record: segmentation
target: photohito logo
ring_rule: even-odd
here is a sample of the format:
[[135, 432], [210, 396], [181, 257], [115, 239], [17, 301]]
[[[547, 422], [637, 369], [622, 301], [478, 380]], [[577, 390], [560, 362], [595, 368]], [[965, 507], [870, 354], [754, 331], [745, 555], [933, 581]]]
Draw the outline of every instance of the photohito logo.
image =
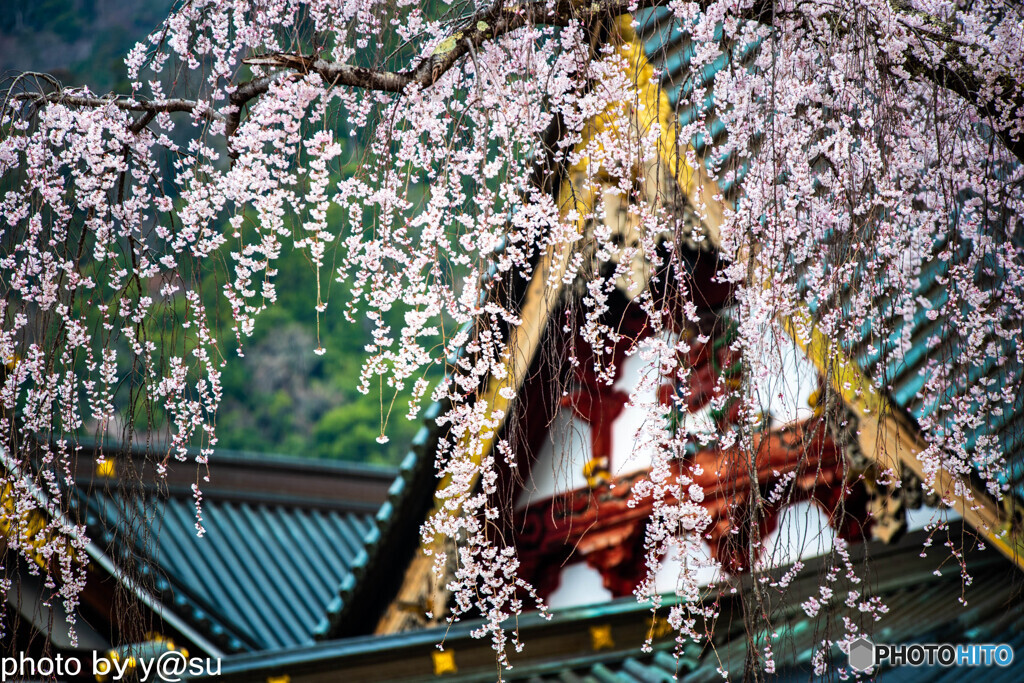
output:
[[848, 651], [848, 660], [850, 667], [861, 672], [887, 663], [891, 666], [966, 666], [970, 667], [987, 666], [1008, 667], [1014, 660], [1014, 649], [1006, 644], [918, 644], [875, 644], [869, 639], [862, 637], [851, 642]]

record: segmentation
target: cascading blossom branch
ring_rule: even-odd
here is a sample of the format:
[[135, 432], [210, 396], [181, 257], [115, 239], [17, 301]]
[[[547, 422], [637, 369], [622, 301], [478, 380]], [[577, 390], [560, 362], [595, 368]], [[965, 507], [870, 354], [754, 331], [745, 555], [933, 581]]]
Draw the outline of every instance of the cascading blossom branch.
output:
[[[738, 202], [721, 227], [722, 252], [735, 258], [724, 274], [737, 285], [741, 345], [752, 350], [780, 318], [809, 309], [820, 332], [840, 349], [862, 349], [871, 364], [864, 368], [880, 392], [892, 392], [899, 374], [916, 365], [921, 351], [928, 353], [919, 371], [923, 384], [916, 397], [924, 415], [919, 425], [929, 446], [919, 454], [929, 492], [935, 489], [940, 471], [966, 481], [980, 475], [987, 494], [998, 502], [1008, 490], [1006, 456], [1016, 436], [1002, 428], [1006, 416], [1020, 411], [1024, 351], [1018, 342], [1024, 329], [1024, 108], [1019, 74], [1024, 73], [1024, 12], [1012, 3], [864, 0], [852, 12], [831, 3], [717, 3], [698, 14], [692, 2], [676, 11], [708, 49], [697, 50], [690, 68], [698, 70], [725, 55], [726, 65], [716, 76], [713, 95], [728, 137], [711, 172], [721, 180], [734, 180], [743, 167]], [[922, 314], [931, 323], [925, 340], [910, 337]], [[848, 620], [842, 643], [857, 638], [857, 624]], [[947, 494], [970, 497], [972, 493], [960, 483]], [[699, 107], [707, 93], [694, 90], [690, 101]], [[869, 601], [867, 612], [877, 621], [879, 604]], [[824, 657], [815, 657], [816, 674], [824, 674]]]
[[[661, 129], [637, 130], [639, 96], [611, 34], [616, 16], [663, 3], [693, 41], [692, 74], [725, 59], [710, 93], [700, 86], [683, 91], [700, 114], [680, 130], [680, 139], [710, 134], [706, 98], [711, 93], [726, 134], [715, 155], [689, 164], [706, 164], [712, 181], [737, 183], [739, 202], [727, 206], [713, 241], [736, 288], [740, 349], [756, 353], [777, 318], [810, 303], [820, 330], [843, 346], [868, 329], [884, 348], [872, 376], [888, 391], [885, 368], [910, 353], [912, 341], [897, 330], [924, 305], [949, 334], [936, 336], [922, 396], [942, 408], [921, 424], [931, 446], [921, 457], [927, 471], [980, 472], [998, 499], [1005, 465], [999, 439], [983, 435], [968, 452], [967, 438], [1017, 404], [1024, 348], [1001, 343], [1020, 337], [1024, 310], [1024, 268], [1021, 255], [1024, 29], [1020, 8], [993, 0], [962, 4], [943, 0], [856, 0], [851, 8], [821, 1], [734, 0], [461, 4], [325, 0], [186, 0], [126, 59], [133, 92], [120, 97], [69, 89], [36, 74], [17, 78], [2, 112], [0, 226], [0, 354], [5, 365], [0, 420], [9, 456], [0, 486], [10, 488], [20, 507], [62, 518], [78, 435], [128, 435], [159, 426], [171, 432], [166, 458], [195, 458], [203, 476], [214, 450], [223, 358], [202, 279], [216, 275], [240, 349], [276, 296], [275, 261], [285, 249], [303, 249], [317, 273], [316, 312], [328, 311], [325, 279], [337, 278], [348, 287], [342, 314], [373, 323], [360, 390], [413, 390], [412, 416], [428, 393], [424, 369], [450, 358], [446, 379], [428, 395], [448, 406], [438, 423], [449, 428], [436, 456], [442, 505], [423, 530], [460, 543], [453, 581], [455, 616], [481, 609], [502, 659], [506, 641], [501, 625], [533, 591], [516, 576], [514, 550], [495, 537], [497, 457], [516, 464], [508, 441], [486, 449], [504, 416], [478, 399], [489, 381], [504, 379], [520, 312], [500, 296], [529, 280], [546, 254], [571, 254], [547, 284], [569, 293], [583, 279], [582, 319], [599, 377], [615, 377], [601, 354], [620, 339], [600, 318], [616, 285], [633, 288], [654, 332], [634, 351], [683, 380], [685, 346], [646, 282], [637, 283], [629, 266], [642, 260], [672, 283], [692, 315], [690, 284], [682, 268], [666, 269], [661, 243], [684, 229], [663, 195], [637, 191], [637, 175], [656, 177]], [[654, 575], [680, 527], [698, 536], [707, 521], [689, 479], [671, 475], [669, 464], [695, 435], [668, 431], [664, 408], [634, 394], [630, 402], [650, 415], [640, 436], [660, 454], [639, 493], [659, 500], [648, 536], [649, 577], [637, 594], [654, 600]], [[605, 203], [595, 200], [585, 216], [558, 206], [551, 178], [580, 167], [580, 194], [626, 196], [639, 236], [626, 247], [606, 228]], [[921, 302], [911, 295], [935, 260], [951, 262], [942, 301]], [[71, 602], [85, 572], [57, 542], [59, 580]], [[137, 427], [125, 390], [159, 411], [165, 424]], [[987, 377], [965, 394], [950, 389], [993, 363], [1006, 368], [1002, 384]], [[340, 177], [351, 137], [366, 143], [364, 164]], [[694, 209], [706, 220], [722, 196], [700, 190]], [[62, 522], [46, 533], [70, 534], [83, 549], [85, 533]], [[754, 416], [759, 377], [751, 377], [744, 415]], [[676, 609], [672, 623], [692, 632], [693, 616]], [[600, 115], [607, 121], [601, 135], [585, 135], [587, 123]], [[390, 329], [388, 311], [406, 309], [402, 329]], [[687, 599], [699, 593], [691, 578], [680, 583]], [[34, 540], [22, 537], [14, 547], [30, 554]], [[197, 530], [201, 533], [200, 486], [196, 486]]]
[[[733, 45], [764, 41], [751, 63], [723, 69], [715, 83], [715, 96], [725, 101], [726, 152], [738, 152], [750, 168], [742, 183], [742, 200], [721, 229], [725, 253], [740, 253], [752, 240], [759, 248], [751, 260], [737, 260], [728, 272], [733, 281], [759, 283], [739, 290], [744, 336], [753, 342], [772, 318], [808, 304], [818, 309], [818, 328], [844, 348], [856, 348], [869, 329], [868, 371], [880, 391], [889, 391], [920, 341], [909, 338], [916, 315], [938, 323], [926, 341], [930, 358], [920, 372], [926, 383], [918, 397], [928, 409], [920, 425], [931, 446], [919, 457], [932, 478], [942, 469], [964, 477], [980, 473], [990, 495], [999, 500], [1003, 493], [1007, 441], [984, 431], [1019, 408], [1024, 353], [1018, 343], [1024, 322], [1024, 276], [1022, 131], [1024, 111], [1019, 75], [1024, 67], [1024, 13], [1000, 2], [973, 4], [969, 12], [956, 3], [863, 1], [857, 12], [838, 16], [827, 2], [781, 6], [774, 33], [759, 25], [733, 23]], [[917, 294], [932, 279], [943, 288], [941, 296], [928, 301]], [[694, 31], [712, 31], [710, 10]], [[698, 57], [697, 68], [721, 54], [713, 50]]]

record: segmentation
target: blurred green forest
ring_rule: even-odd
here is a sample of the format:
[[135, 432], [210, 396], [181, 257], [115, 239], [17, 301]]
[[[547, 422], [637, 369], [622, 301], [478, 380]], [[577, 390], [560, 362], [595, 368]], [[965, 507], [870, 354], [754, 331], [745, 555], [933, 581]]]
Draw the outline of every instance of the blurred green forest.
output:
[[87, 86], [95, 93], [105, 93], [110, 91], [131, 92], [123, 59], [129, 50], [160, 25], [172, 5], [172, 0], [1, 0], [0, 5], [0, 72], [6, 76], [23, 71], [37, 71], [49, 73], [66, 85]]
[[[383, 445], [375, 441], [382, 431], [382, 415], [387, 415], [394, 393], [386, 387], [364, 395], [355, 390], [371, 329], [365, 318], [354, 324], [345, 320], [341, 312], [342, 285], [332, 283], [335, 290], [328, 308], [320, 317], [320, 339], [327, 352], [316, 356], [317, 336], [315, 272], [302, 251], [289, 250], [277, 261], [278, 300], [258, 317], [254, 336], [244, 341], [244, 357], [236, 355], [237, 344], [230, 330], [230, 317], [223, 321], [220, 335], [228, 362], [223, 373], [224, 399], [217, 418], [218, 447], [235, 450], [268, 451], [315, 457], [395, 465], [404, 454], [419, 425], [404, 418], [408, 408], [408, 391], [401, 393], [395, 401], [386, 430], [391, 441]], [[399, 326], [404, 311], [395, 309], [389, 312], [393, 328]], [[334, 270], [326, 268], [320, 279], [325, 287]]]
[[[393, 395], [387, 388], [364, 395], [356, 391], [365, 346], [371, 339], [369, 323], [353, 324], [343, 319], [343, 286], [336, 284], [330, 248], [321, 275], [321, 286], [333, 288], [327, 310], [319, 316], [319, 337], [328, 352], [320, 357], [314, 353], [317, 344], [316, 274], [305, 253], [286, 248], [276, 265], [278, 301], [258, 317], [254, 336], [244, 340], [244, 356], [239, 358], [230, 315], [220, 289], [224, 277], [205, 278], [203, 296], [211, 310], [226, 363], [223, 372], [224, 397], [217, 418], [218, 449], [283, 454], [382, 464], [398, 464], [420, 424], [407, 420], [408, 390], [395, 401], [387, 427], [389, 444], [378, 444], [383, 414], [388, 414]], [[123, 59], [133, 45], [159, 26], [172, 4], [171, 0], [8, 0], [0, 2], [0, 69], [6, 77], [24, 71], [48, 72], [70, 87], [86, 85], [94, 92], [131, 92]], [[348, 139], [347, 159], [358, 159], [363, 151], [358, 140]], [[400, 326], [404, 311], [394, 309], [388, 314], [394, 330]]]

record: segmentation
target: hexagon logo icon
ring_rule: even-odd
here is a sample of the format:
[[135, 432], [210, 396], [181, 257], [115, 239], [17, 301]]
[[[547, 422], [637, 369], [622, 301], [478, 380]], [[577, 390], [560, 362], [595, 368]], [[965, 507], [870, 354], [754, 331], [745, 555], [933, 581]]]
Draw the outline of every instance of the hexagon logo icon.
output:
[[875, 651], [874, 644], [866, 638], [862, 637], [851, 642], [849, 646], [848, 657], [849, 665], [854, 669], [861, 671], [865, 671], [875, 665]]

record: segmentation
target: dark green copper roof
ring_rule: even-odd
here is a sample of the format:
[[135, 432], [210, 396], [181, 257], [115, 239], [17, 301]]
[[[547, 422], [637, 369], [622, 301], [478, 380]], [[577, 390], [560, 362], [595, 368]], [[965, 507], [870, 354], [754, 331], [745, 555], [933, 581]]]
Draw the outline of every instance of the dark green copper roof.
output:
[[[509, 655], [514, 668], [501, 672], [503, 681], [630, 683], [679, 680], [689, 683], [722, 682], [718, 667], [729, 669], [731, 680], [742, 680], [747, 646], [739, 595], [750, 587], [744, 578], [738, 594], [720, 593], [720, 614], [710, 643], [688, 643], [677, 658], [671, 632], [656, 638], [652, 652], [642, 652], [642, 644], [652, 622], [649, 608], [628, 597], [595, 606], [558, 610], [551, 622], [529, 613], [517, 621], [526, 650]], [[1024, 672], [1024, 604], [1020, 599], [1021, 583], [1014, 567], [993, 550], [970, 552], [967, 557], [973, 581], [964, 586], [957, 563], [942, 563], [937, 549], [921, 558], [924, 532], [914, 532], [892, 546], [875, 543], [850, 548], [853, 561], [871, 566], [870, 579], [859, 586], [865, 596], [882, 596], [889, 610], [877, 624], [864, 617], [861, 630], [879, 643], [939, 642], [1006, 642], [1020, 653], [1013, 667], [983, 670], [986, 682], [1020, 681]], [[285, 679], [293, 683], [326, 683], [332, 681], [448, 681], [466, 683], [498, 680], [498, 670], [489, 639], [477, 640], [469, 635], [480, 623], [464, 622], [451, 627], [384, 636], [367, 636], [329, 641], [285, 652], [242, 654], [223, 660], [221, 681], [236, 683]], [[780, 634], [775, 646], [778, 674], [766, 680], [795, 681], [822, 680], [813, 675], [809, 657], [822, 638], [842, 636], [842, 617], [850, 615], [839, 592], [817, 617], [808, 617], [799, 604], [819, 590], [821, 565], [810, 559], [789, 588], [788, 599], [775, 610], [773, 622]], [[925, 668], [889, 668], [876, 674], [879, 681], [927, 681], [968, 680], [980, 670]], [[846, 667], [846, 656], [834, 647], [829, 680], [838, 680], [837, 667]], [[951, 535], [964, 533], [961, 525], [952, 525]], [[449, 660], [436, 648], [442, 640]]]
[[318, 640], [350, 636], [371, 632], [401, 583], [408, 565], [419, 546], [419, 530], [432, 502], [437, 482], [433, 465], [433, 454], [442, 432], [435, 422], [442, 409], [440, 404], [434, 402], [423, 414], [424, 421], [388, 490], [386, 499], [370, 520], [373, 529], [372, 538], [364, 546], [366, 557], [348, 576], [339, 593], [329, 604], [325, 614], [313, 632]]
[[[219, 454], [211, 466], [211, 482], [203, 486], [202, 512], [203, 538], [197, 535], [195, 502], [188, 481], [195, 481], [195, 463], [174, 463], [163, 491], [151, 485], [130, 486], [128, 473], [117, 471], [114, 477], [80, 476], [75, 505], [91, 534], [121, 566], [136, 570], [149, 590], [157, 596], [164, 609], [173, 612], [226, 652], [272, 650], [313, 644], [315, 629], [367, 559], [366, 549], [380, 537], [374, 518], [396, 473], [390, 469], [289, 458]], [[127, 466], [115, 456], [116, 468]], [[138, 481], [153, 481], [144, 474]]]

